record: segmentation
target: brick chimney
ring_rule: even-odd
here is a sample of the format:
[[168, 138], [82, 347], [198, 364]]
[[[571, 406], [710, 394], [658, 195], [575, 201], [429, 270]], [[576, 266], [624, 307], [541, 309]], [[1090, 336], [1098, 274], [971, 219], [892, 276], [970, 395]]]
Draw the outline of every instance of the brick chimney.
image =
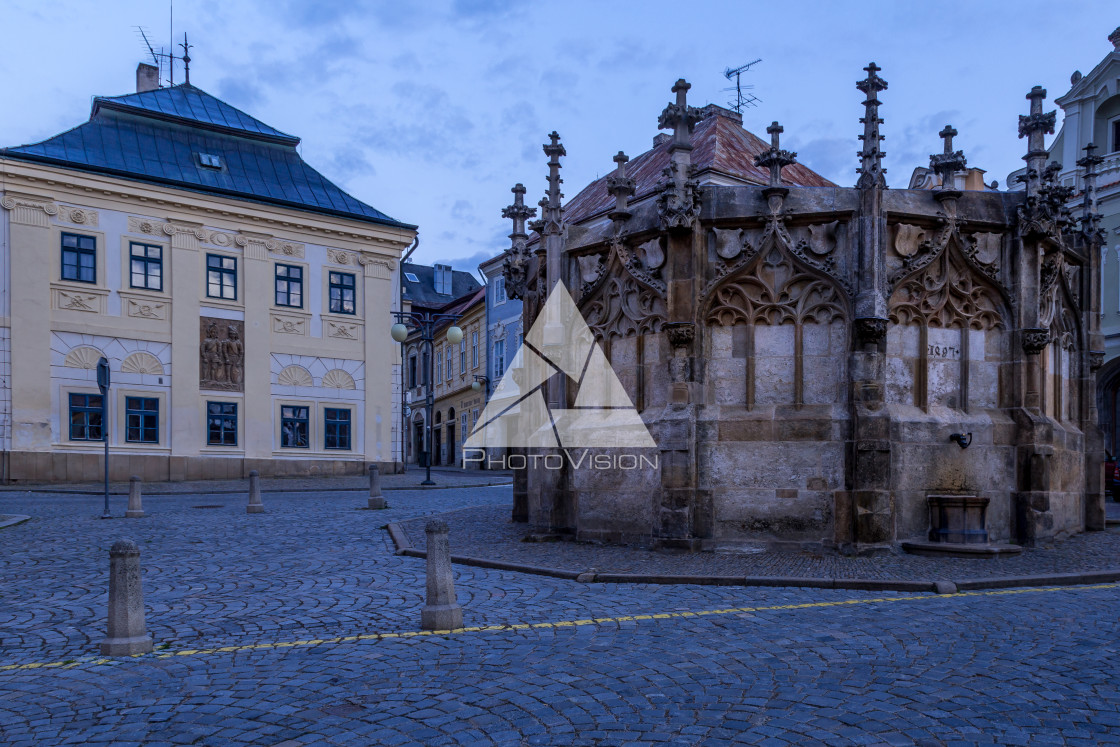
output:
[[153, 65], [146, 63], [140, 63], [137, 68], [136, 73], [136, 92], [138, 93], [155, 90], [160, 88], [159, 79], [159, 68]]

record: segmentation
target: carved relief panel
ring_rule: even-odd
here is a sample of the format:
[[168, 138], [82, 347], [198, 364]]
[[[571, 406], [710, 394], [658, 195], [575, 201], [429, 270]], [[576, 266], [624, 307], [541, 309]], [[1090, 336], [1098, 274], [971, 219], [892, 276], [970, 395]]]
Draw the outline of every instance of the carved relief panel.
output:
[[200, 388], [205, 389], [232, 391], [244, 391], [244, 321], [230, 320], [207, 317], [200, 317]]

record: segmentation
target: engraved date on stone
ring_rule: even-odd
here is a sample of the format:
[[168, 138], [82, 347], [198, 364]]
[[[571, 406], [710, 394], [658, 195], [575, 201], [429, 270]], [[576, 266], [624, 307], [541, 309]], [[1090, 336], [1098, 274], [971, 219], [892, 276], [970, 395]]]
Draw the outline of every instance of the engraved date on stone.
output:
[[960, 351], [958, 347], [954, 346], [949, 346], [930, 344], [928, 346], [928, 357], [937, 358], [959, 359], [960, 355]]

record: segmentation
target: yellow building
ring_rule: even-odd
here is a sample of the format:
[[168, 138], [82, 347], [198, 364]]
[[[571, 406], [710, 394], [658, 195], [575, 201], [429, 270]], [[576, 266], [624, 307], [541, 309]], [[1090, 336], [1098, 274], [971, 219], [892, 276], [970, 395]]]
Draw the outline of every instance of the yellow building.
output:
[[[400, 460], [399, 351], [385, 330], [398, 299], [400, 254], [415, 239], [415, 226], [396, 221], [344, 192], [305, 163], [295, 149], [300, 139], [278, 131], [189, 84], [156, 89], [142, 64], [136, 94], [94, 98], [90, 121], [41, 143], [0, 150], [0, 450], [4, 480], [90, 480], [100, 476], [102, 436], [108, 434], [113, 478], [180, 479], [241, 476], [254, 468], [265, 474], [333, 474], [362, 472], [370, 461], [389, 469]], [[106, 402], [98, 391], [95, 368], [100, 357], [108, 359], [113, 382]]]

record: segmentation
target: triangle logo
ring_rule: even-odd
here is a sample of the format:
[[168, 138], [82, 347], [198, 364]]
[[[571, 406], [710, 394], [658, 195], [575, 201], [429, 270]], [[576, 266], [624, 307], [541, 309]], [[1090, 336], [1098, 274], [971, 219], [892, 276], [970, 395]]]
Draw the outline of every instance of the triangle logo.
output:
[[[575, 448], [655, 448], [656, 444], [565, 286], [560, 282], [554, 289], [494, 391], [463, 449], [528, 447]], [[547, 403], [545, 385], [552, 377], [562, 375], [579, 387], [572, 408], [550, 408]]]

